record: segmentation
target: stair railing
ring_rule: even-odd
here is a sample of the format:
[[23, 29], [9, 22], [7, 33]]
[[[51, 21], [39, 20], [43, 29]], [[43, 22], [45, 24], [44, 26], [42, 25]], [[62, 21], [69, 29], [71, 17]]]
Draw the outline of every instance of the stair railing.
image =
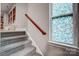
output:
[[31, 17], [30, 18], [28, 14], [25, 14], [25, 15], [28, 19], [29, 20], [30, 20], [35, 27], [44, 35], [46, 35], [46, 32], [42, 29], [35, 23]]

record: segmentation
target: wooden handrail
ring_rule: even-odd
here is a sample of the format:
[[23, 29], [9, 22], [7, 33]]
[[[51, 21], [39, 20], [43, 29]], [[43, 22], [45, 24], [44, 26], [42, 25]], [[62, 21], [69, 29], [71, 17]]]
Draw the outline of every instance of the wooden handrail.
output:
[[45, 32], [33, 21], [31, 17], [28, 16], [28, 14], [25, 14], [25, 15], [35, 26], [43, 35], [46, 35], [46, 32]]

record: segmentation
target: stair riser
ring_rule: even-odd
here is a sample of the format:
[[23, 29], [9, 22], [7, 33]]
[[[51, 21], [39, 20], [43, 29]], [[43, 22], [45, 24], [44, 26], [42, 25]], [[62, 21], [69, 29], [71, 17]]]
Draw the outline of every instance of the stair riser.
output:
[[1, 46], [3, 46], [14, 43], [24, 41], [28, 39], [26, 38], [15, 38], [17, 39], [12, 39], [3, 41], [1, 42]]
[[25, 35], [25, 32], [2, 32], [1, 35], [2, 38], [5, 37], [17, 36], [21, 35]]
[[[15, 48], [5, 51], [0, 54], [2, 56], [8, 56], [21, 50], [25, 48], [25, 45], [21, 45], [21, 46]], [[30, 44], [31, 45], [27, 45], [27, 48], [32, 45]], [[27, 50], [26, 49], [26, 51], [27, 51]], [[33, 52], [34, 52], [34, 51], [33, 50]]]
[[31, 45], [27, 47], [22, 50], [11, 55], [9, 56], [30, 56], [34, 53], [36, 52], [36, 48]]
[[18, 51], [24, 49], [24, 45], [17, 47], [13, 49], [11, 49], [1, 53], [0, 55], [3, 56], [9, 56], [9, 55]]
[[1, 48], [1, 53], [5, 52], [6, 51], [15, 49], [20, 46], [23, 45], [25, 46], [23, 47], [28, 47], [33, 43], [29, 42], [25, 44], [24, 43], [20, 45], [17, 45], [16, 47], [16, 45], [9, 47], [5, 49], [3, 48], [5, 47]]

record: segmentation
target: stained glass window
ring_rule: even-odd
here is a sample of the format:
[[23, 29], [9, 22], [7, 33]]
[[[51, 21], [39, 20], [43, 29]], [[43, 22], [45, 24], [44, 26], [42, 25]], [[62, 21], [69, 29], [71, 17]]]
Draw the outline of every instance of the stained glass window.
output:
[[[64, 4], [52, 4], [52, 40], [56, 42], [64, 43], [69, 44], [74, 44], [73, 35], [73, 15], [72, 17], [73, 11], [72, 4], [66, 3], [62, 3]], [[71, 14], [71, 15], [68, 14], [72, 13]], [[62, 18], [61, 16], [62, 14]], [[67, 16], [64, 16], [65, 15]], [[58, 16], [58, 17], [57, 18], [57, 16]], [[55, 19], [55, 17], [56, 17], [56, 18]]]

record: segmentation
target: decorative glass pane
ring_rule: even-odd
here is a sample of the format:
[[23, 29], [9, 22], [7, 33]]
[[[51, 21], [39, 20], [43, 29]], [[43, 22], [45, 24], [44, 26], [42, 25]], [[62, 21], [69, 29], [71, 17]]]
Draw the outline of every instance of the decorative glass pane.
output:
[[[66, 17], [62, 16], [64, 17], [59, 17], [52, 20], [52, 40], [55, 42], [57, 42], [69, 44], [74, 44], [73, 33], [73, 16], [64, 16]], [[65, 14], [63, 15], [74, 12], [71, 10], [73, 10], [72, 5], [73, 4], [64, 3], [62, 4], [53, 4], [53, 10], [52, 8], [53, 13], [52, 11], [52, 17], [61, 15]]]
[[73, 11], [72, 4], [70, 3], [57, 3], [55, 4], [56, 3], [52, 4], [52, 15], [53, 13], [52, 17], [57, 16], [64, 14], [72, 13]]
[[58, 19], [53, 19], [52, 24], [52, 35], [53, 41], [56, 41], [64, 43], [73, 44], [74, 43], [73, 36], [73, 28], [72, 30], [73, 26], [72, 17], [68, 16], [67, 17], [57, 18]]

